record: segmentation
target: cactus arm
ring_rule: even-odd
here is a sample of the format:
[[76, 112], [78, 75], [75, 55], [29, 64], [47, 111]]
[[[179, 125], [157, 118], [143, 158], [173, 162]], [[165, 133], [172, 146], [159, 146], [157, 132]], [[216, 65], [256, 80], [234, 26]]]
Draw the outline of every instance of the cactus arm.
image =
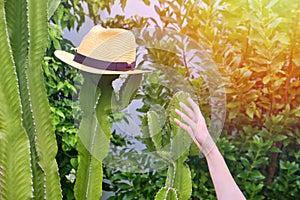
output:
[[27, 6], [27, 2], [22, 0], [17, 0], [15, 1], [7, 1], [5, 10], [6, 10], [7, 17], [6, 18], [8, 26], [8, 32], [10, 37], [10, 41], [12, 48], [13, 58], [16, 66], [16, 70], [18, 78], [19, 88], [22, 106], [22, 123], [25, 128], [30, 142], [31, 162], [31, 166], [33, 177], [32, 176], [33, 181], [34, 195], [36, 199], [44, 199], [44, 173], [42, 169], [38, 163], [38, 156], [36, 151], [35, 142], [35, 130], [34, 121], [32, 116], [31, 99], [30, 97], [27, 82], [28, 84], [28, 77], [27, 73], [28, 65], [28, 50], [29, 46], [28, 41], [28, 25]]
[[[15, 128], [4, 127], [11, 137], [6, 137], [2, 140], [3, 144], [2, 148], [5, 148], [4, 143], [7, 142], [14, 148], [15, 154], [20, 153], [20, 147], [25, 148], [25, 142], [30, 151], [26, 152], [22, 151], [24, 159], [28, 157], [29, 163], [31, 163], [30, 183], [24, 184], [24, 182], [20, 181], [25, 186], [21, 187], [17, 184], [14, 185], [14, 193], [19, 194], [20, 191], [24, 192], [23, 188], [27, 185], [31, 186], [27, 191], [36, 199], [62, 199], [58, 173], [58, 168], [55, 159], [57, 149], [54, 129], [50, 115], [50, 109], [45, 88], [41, 65], [48, 41], [47, 6], [47, 1], [31, 0], [26, 1], [20, 0], [14, 1], [5, 1], [5, 13], [4, 10], [4, 1], [1, 1], [1, 9], [3, 9], [1, 20], [3, 19], [1, 30], [3, 30], [1, 38], [7, 38], [1, 41], [2, 45], [9, 41], [11, 45], [11, 49], [0, 48], [12, 55], [1, 52], [1, 55], [13, 60], [13, 64], [4, 62], [1, 67], [1, 86], [6, 86], [1, 88], [6, 98], [12, 96], [13, 92], [7, 91], [15, 86], [17, 96], [14, 96], [14, 102], [10, 99], [2, 99], [1, 105], [9, 104], [11, 106], [10, 111], [10, 117], [16, 117], [11, 122], [7, 115], [2, 119], [3, 123], [13, 124]], [[6, 78], [10, 76], [19, 81], [17, 83], [8, 82]], [[18, 173], [14, 173], [16, 182], [19, 176], [23, 174]], [[3, 176], [12, 175], [3, 169]], [[9, 199], [28, 199], [26, 198], [10, 197]], [[6, 67], [10, 67], [16, 71], [13, 73]], [[10, 169], [12, 170], [20, 166], [16, 164]], [[18, 147], [13, 146], [15, 142], [18, 142]], [[26, 138], [21, 144], [21, 137]], [[16, 103], [21, 97], [21, 102]], [[5, 106], [1, 110], [5, 112]], [[13, 161], [7, 161], [11, 165]], [[3, 17], [6, 12], [7, 18]], [[1, 61], [6, 60], [1, 57]], [[10, 36], [8, 41], [7, 35]], [[5, 181], [2, 186], [6, 185]], [[7, 28], [5, 27], [7, 21]], [[26, 137], [23, 136], [24, 132]], [[31, 188], [33, 183], [33, 189]]]
[[175, 188], [164, 187], [160, 189], [155, 197], [155, 200], [178, 200], [181, 198], [178, 195], [178, 194]]
[[192, 185], [191, 174], [190, 170], [188, 166], [185, 162], [189, 154], [190, 144], [191, 146], [192, 141], [188, 134], [183, 130], [175, 124], [174, 119], [177, 116], [175, 112], [175, 108], [180, 109], [179, 103], [182, 102], [186, 103], [186, 99], [191, 96], [187, 93], [183, 92], [177, 92], [174, 96], [169, 105], [167, 111], [169, 115], [168, 119], [171, 126], [171, 152], [174, 164], [174, 174], [172, 174], [173, 182], [172, 186], [177, 190], [180, 195], [182, 200], [186, 200], [190, 198], [192, 191]]
[[107, 156], [110, 140], [111, 133], [108, 115], [111, 109], [111, 99], [113, 94], [112, 81], [118, 77], [112, 76], [102, 76], [98, 85], [98, 75], [83, 73], [85, 80], [80, 93], [80, 105], [83, 112], [83, 118], [80, 125], [79, 132], [78, 149], [80, 161], [77, 173], [77, 179], [75, 185], [75, 196], [77, 200], [91, 199], [91, 200], [100, 198], [102, 194], [102, 178], [103, 174], [102, 167], [102, 161]]
[[[97, 87], [91, 74], [84, 74], [84, 82], [81, 88], [80, 97], [80, 106], [83, 114], [79, 129], [79, 135], [77, 148], [79, 156], [79, 164], [76, 176], [75, 188], [74, 190], [75, 194], [75, 198], [79, 200], [92, 199], [99, 199], [101, 195], [101, 188], [102, 180], [101, 178], [103, 173], [102, 170], [102, 163], [96, 157], [96, 155], [93, 155], [94, 147], [93, 142], [96, 135], [101, 134], [97, 120], [95, 114], [95, 106], [101, 94]], [[94, 188], [94, 193], [92, 189], [92, 188]]]
[[180, 161], [176, 161], [175, 164], [175, 172], [174, 183], [173, 187], [178, 191], [180, 195], [182, 200], [186, 200], [190, 199], [192, 192], [192, 182], [191, 173], [189, 167], [186, 163]]
[[[179, 102], [185, 102], [189, 95], [189, 94], [182, 92], [177, 92], [174, 96], [170, 102], [166, 112], [168, 113], [168, 120], [170, 127], [170, 143], [162, 147], [165, 151], [169, 150], [170, 158], [166, 182], [166, 186], [159, 191], [156, 196], [155, 200], [166, 200], [177, 199], [186, 200], [190, 198], [192, 191], [192, 185], [191, 174], [190, 170], [188, 166], [185, 162], [188, 157], [189, 153], [190, 146], [192, 141], [188, 134], [186, 133], [174, 123], [174, 118], [177, 117], [176, 113], [174, 112], [175, 108], [180, 109]], [[154, 120], [156, 124], [158, 123], [153, 113], [147, 113], [152, 120], [148, 120], [148, 127], [152, 127], [152, 131], [157, 132], [156, 128], [153, 126]], [[149, 134], [151, 137], [154, 144], [157, 139], [155, 139], [153, 134]], [[157, 147], [157, 145], [154, 146]]]
[[[137, 91], [140, 84], [141, 84], [142, 78], [142, 74], [134, 74], [132, 75], [128, 75], [128, 76], [123, 84], [120, 89], [119, 94], [119, 99], [117, 100], [114, 98], [112, 100], [115, 105], [117, 109], [117, 110], [121, 110], [127, 107], [131, 102], [136, 94], [136, 90]], [[112, 96], [114, 97], [116, 96]]]
[[0, 118], [1, 122], [0, 133], [0, 153], [1, 157], [0, 162], [0, 171], [1, 175], [0, 180], [0, 199], [25, 199], [23, 200], [31, 199], [33, 195], [32, 192], [31, 176], [30, 161], [30, 151], [28, 139], [25, 131], [21, 124], [20, 119], [15, 121], [10, 113], [12, 109], [11, 106], [10, 101], [7, 101], [7, 94], [5, 93], [1, 82], [0, 93], [0, 102], [1, 106], [0, 111]]
[[102, 166], [102, 162], [98, 160], [93, 156], [91, 154], [85, 147], [85, 145], [81, 142], [83, 141], [78, 140], [78, 145], [77, 147], [80, 160], [80, 162], [78, 168], [76, 177], [75, 190], [74, 189], [75, 194], [75, 198], [79, 200], [91, 199], [99, 199], [102, 194], [102, 179], [103, 173]]
[[[83, 112], [83, 117], [79, 131], [80, 140], [78, 144], [78, 148], [80, 160], [75, 187], [75, 195], [76, 199], [99, 199], [102, 194], [102, 177], [103, 179], [102, 163], [103, 159], [107, 156], [111, 137], [110, 121], [109, 116], [112, 111], [123, 109], [130, 104], [142, 79], [142, 75], [129, 75], [123, 84], [119, 92], [119, 99], [116, 98], [112, 83], [120, 75], [104, 75], [100, 76], [87, 73], [83, 73], [85, 81], [81, 89], [80, 96], [80, 105]], [[97, 98], [91, 98], [95, 96]]]
[[14, 63], [12, 57], [11, 49], [7, 32], [7, 25], [5, 19], [6, 19], [4, 7], [4, 0], [0, 0], [0, 59], [1, 61], [0, 74], [0, 150], [0, 199], [31, 199], [32, 195], [32, 188], [31, 181], [29, 145], [26, 133], [22, 126], [21, 119], [21, 104], [18, 92], [18, 86]]
[[149, 128], [148, 119], [147, 114], [143, 117], [142, 124], [142, 131], [143, 141], [144, 143], [150, 151], [155, 151], [156, 149], [155, 150], [155, 145], [153, 144], [153, 140], [151, 138]]
[[35, 136], [35, 145], [38, 156], [38, 163], [42, 169], [44, 174], [44, 199], [61, 199], [62, 197], [58, 172], [58, 167], [55, 158], [57, 151], [57, 147], [55, 135], [50, 112], [50, 107], [47, 96], [41, 64], [43, 60], [43, 58], [48, 42], [47, 4], [47, 1], [33, 0], [28, 0], [28, 21], [29, 39], [28, 62], [28, 68], [27, 72], [28, 78], [28, 87], [30, 99]]
[[153, 111], [149, 111], [148, 113], [147, 111], [147, 117], [148, 121], [149, 129], [150, 136], [156, 149], [156, 150], [160, 151], [162, 147], [162, 131], [161, 126], [160, 124], [158, 115]]
[[176, 199], [184, 200], [188, 200], [191, 196], [192, 190], [192, 184], [191, 173], [189, 168], [187, 164], [185, 164], [182, 160], [178, 159], [177, 161], [173, 161], [173, 163], [169, 164], [165, 188], [170, 189], [174, 191], [174, 195], [171, 194], [165, 193], [166, 194], [163, 199], [160, 194], [157, 196], [161, 197], [156, 199], [158, 200], [168, 200], [173, 198], [173, 196], [176, 195]]

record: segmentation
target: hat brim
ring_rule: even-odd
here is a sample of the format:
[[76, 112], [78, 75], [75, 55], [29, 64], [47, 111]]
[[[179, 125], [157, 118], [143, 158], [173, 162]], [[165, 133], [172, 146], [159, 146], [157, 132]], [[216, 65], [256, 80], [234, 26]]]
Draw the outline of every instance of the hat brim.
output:
[[73, 62], [74, 56], [74, 55], [68, 52], [60, 50], [56, 50], [54, 53], [57, 58], [71, 66], [83, 71], [95, 74], [105, 74], [109, 75], [118, 74], [122, 75], [129, 74], [137, 74], [148, 73], [151, 71], [141, 70], [134, 70], [122, 71], [118, 71], [106, 70], [98, 69], [81, 64], [74, 61]]

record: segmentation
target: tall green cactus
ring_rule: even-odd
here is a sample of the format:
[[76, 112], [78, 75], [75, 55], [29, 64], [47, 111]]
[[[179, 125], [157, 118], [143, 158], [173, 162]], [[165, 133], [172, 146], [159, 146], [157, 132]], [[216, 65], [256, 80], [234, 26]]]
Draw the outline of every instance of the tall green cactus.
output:
[[87, 73], [83, 73], [84, 79], [80, 94], [80, 104], [83, 114], [79, 130], [78, 146], [77, 147], [79, 154], [79, 165], [76, 177], [75, 190], [75, 198], [79, 200], [90, 200], [99, 199], [102, 195], [102, 178], [103, 174], [102, 165], [102, 161], [107, 155], [109, 148], [111, 133], [109, 117], [110, 113], [116, 110], [121, 110], [127, 107], [131, 102], [141, 82], [142, 78], [142, 74], [133, 75], [129, 75], [126, 79], [121, 88], [117, 96], [112, 86], [113, 81], [118, 78], [118, 75], [96, 75]]
[[[0, 198], [7, 199], [61, 199], [62, 197], [59, 180], [57, 163], [55, 159], [57, 148], [53, 125], [50, 113], [50, 109], [46, 93], [41, 65], [48, 42], [48, 22], [47, 1], [33, 0], [6, 0], [8, 1], [0, 0], [0, 28], [1, 39], [0, 43], [1, 47], [0, 58], [1, 62], [0, 73], [0, 147]], [[53, 8], [50, 14], [53, 13]]]
[[[185, 200], [190, 198], [192, 190], [192, 185], [191, 174], [190, 170], [188, 166], [185, 162], [189, 154], [190, 146], [192, 142], [190, 138], [187, 133], [186, 133], [174, 123], [175, 111], [174, 113], [175, 108], [180, 109], [179, 102], [186, 102], [186, 99], [190, 96], [186, 93], [182, 92], [179, 92], [174, 95], [166, 111], [166, 115], [168, 115], [168, 124], [167, 129], [162, 128], [164, 127], [160, 123], [159, 116], [153, 111], [149, 111], [145, 116], [143, 126], [143, 136], [145, 140], [147, 147], [157, 152], [162, 158], [168, 162], [168, 170], [166, 183], [165, 187], [161, 188], [154, 199], [158, 200], [171, 200], [176, 199]], [[164, 141], [161, 135], [166, 135], [168, 142], [161, 142]]]

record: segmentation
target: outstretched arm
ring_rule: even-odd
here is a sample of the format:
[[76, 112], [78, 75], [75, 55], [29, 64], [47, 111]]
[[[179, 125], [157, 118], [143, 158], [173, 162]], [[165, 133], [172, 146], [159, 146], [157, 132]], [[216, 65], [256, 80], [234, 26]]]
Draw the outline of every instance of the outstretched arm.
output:
[[174, 119], [175, 123], [182, 128], [188, 133], [199, 148], [203, 153], [205, 155], [210, 173], [215, 189], [218, 200], [242, 200], [246, 199], [235, 182], [226, 164], [224, 159], [215, 144], [209, 133], [206, 125], [205, 120], [197, 104], [193, 100], [189, 98], [188, 100], [188, 106], [180, 102], [180, 107], [183, 109], [183, 113], [176, 109], [175, 111], [177, 115], [181, 118], [183, 122], [179, 121], [178, 119]]

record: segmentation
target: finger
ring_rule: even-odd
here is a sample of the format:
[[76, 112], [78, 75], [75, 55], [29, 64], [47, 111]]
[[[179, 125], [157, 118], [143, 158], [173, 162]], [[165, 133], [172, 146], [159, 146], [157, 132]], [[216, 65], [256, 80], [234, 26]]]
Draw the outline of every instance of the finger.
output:
[[192, 127], [195, 127], [196, 126], [195, 122], [186, 115], [178, 110], [179, 109], [175, 109], [175, 113], [187, 124]]
[[180, 127], [188, 133], [189, 135], [199, 148], [200, 148], [200, 145], [196, 137], [195, 136], [193, 131], [190, 126], [188, 126], [185, 124], [179, 121], [178, 119], [174, 118], [174, 122]]
[[189, 134], [191, 138], [193, 138], [194, 141], [195, 135], [194, 137], [193, 131], [190, 126], [189, 126], [184, 123], [183, 123], [177, 119], [175, 118], [174, 117], [174, 122], [180, 127], [184, 130]]
[[183, 110], [186, 115], [195, 122], [197, 121], [196, 118], [196, 113], [194, 113], [194, 111], [188, 107], [188, 106], [181, 102], [179, 104], [180, 106]]
[[202, 114], [198, 105], [189, 97], [187, 100], [187, 101], [191, 107], [191, 108], [195, 114], [200, 115], [198, 116], [202, 116]]

